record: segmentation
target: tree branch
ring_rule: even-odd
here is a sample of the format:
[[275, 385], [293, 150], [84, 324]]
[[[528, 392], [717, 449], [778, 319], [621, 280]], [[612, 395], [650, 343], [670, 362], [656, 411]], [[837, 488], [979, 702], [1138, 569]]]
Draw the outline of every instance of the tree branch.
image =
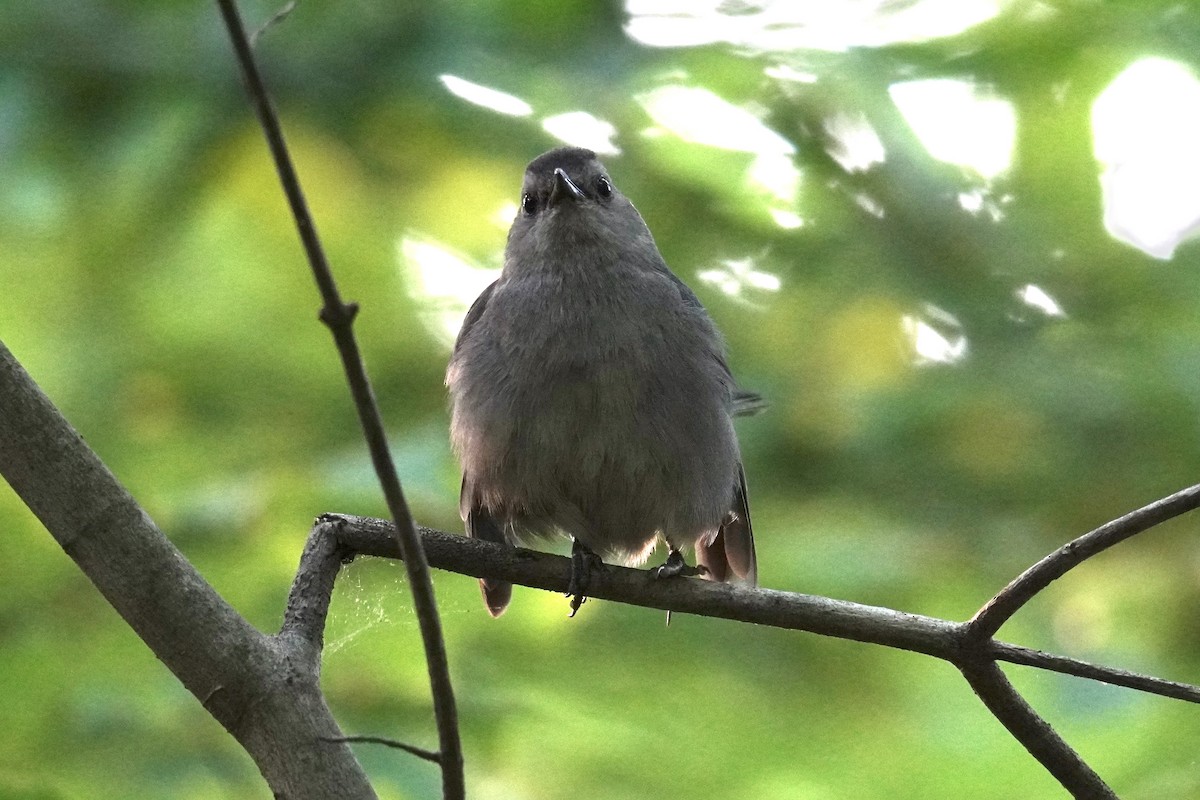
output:
[[1073, 796], [1082, 800], [1116, 800], [1117, 796], [1104, 782], [1046, 722], [1035, 712], [1015, 689], [995, 662], [984, 658], [964, 660], [959, 666], [964, 677], [989, 710], [1004, 726]]
[[987, 654], [995, 660], [1047, 670], [1093, 680], [1187, 702], [1200, 703], [1200, 686], [1176, 682], [1119, 669], [1098, 665], [1067, 657], [1020, 646], [992, 640], [986, 643]]
[[314, 660], [253, 628], [217, 594], [164, 535], [30, 378], [4, 345], [0, 342], [0, 473], [112, 606], [165, 665], [250, 754], [276, 796], [304, 800], [375, 797], [363, 771], [346, 744], [328, 744], [319, 738], [342, 736], [321, 694]]
[[353, 333], [353, 321], [359, 307], [342, 302], [284, 140], [282, 130], [260, 74], [234, 0], [217, 0], [256, 112], [263, 129], [317, 286], [324, 302], [319, 316], [334, 336], [370, 455], [391, 515], [395, 521], [395, 538], [403, 555], [425, 651], [439, 740], [439, 757], [443, 778], [443, 795], [446, 800], [459, 800], [465, 796], [463, 761], [456, 706], [442, 630], [429, 568], [389, 452], [380, 414]]
[[[952, 662], [1000, 723], [1076, 798], [1103, 800], [1117, 796], [1090, 767], [1018, 693], [995, 662], [1003, 661], [1059, 672], [1196, 703], [1200, 701], [1200, 687], [1088, 663], [979, 636], [972, 622], [962, 623], [822, 597], [764, 589], [754, 589], [696, 579], [656, 580], [646, 571], [608, 565], [592, 579], [588, 595], [624, 603], [804, 631], [922, 653]], [[330, 555], [338, 551], [394, 558], [401, 557], [387, 520], [324, 513], [313, 528], [289, 601], [289, 615], [313, 642], [320, 639], [334, 578], [343, 560]], [[430, 565], [474, 577], [490, 577], [550, 591], [566, 592], [571, 564], [565, 557], [419, 528]], [[1097, 530], [1106, 531], [1116, 526], [1128, 536], [1133, 525], [1149, 528], [1148, 518], [1166, 519], [1181, 512], [1194, 490], [1186, 490]], [[308, 570], [326, 573], [311, 576]]]
[[[957, 664], [972, 653], [964, 652], [967, 624], [818, 596], [765, 589], [755, 589], [698, 579], [656, 580], [646, 571], [606, 564], [589, 587], [589, 597], [634, 605], [802, 631], [922, 653]], [[500, 545], [419, 526], [429, 563], [436, 568], [474, 577], [493, 577], [522, 585], [562, 593], [566, 591], [570, 560], [554, 554]], [[1084, 678], [1200, 704], [1200, 687], [1095, 664], [1008, 643], [989, 640], [982, 643], [988, 658]], [[387, 520], [340, 514], [325, 514], [318, 518], [309, 539], [335, 538], [348, 552], [390, 558], [400, 558]], [[298, 574], [293, 596], [301, 582], [316, 587], [324, 584]], [[324, 626], [324, 616], [308, 620], [310, 625]], [[323, 564], [336, 570], [338, 562]]]
[[1112, 546], [1165, 521], [1200, 507], [1200, 483], [1156, 501], [1105, 524], [1063, 546], [1028, 569], [1009, 584], [983, 606], [970, 622], [970, 635], [983, 639], [991, 638], [1007, 620], [1040, 591], [1080, 563]]

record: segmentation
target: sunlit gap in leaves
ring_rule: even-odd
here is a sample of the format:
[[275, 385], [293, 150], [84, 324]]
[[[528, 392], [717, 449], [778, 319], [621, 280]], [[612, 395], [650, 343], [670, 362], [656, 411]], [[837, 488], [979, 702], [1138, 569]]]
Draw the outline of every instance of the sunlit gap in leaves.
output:
[[542, 121], [542, 126], [545, 131], [566, 144], [589, 149], [602, 156], [620, 154], [621, 150], [613, 141], [617, 133], [615, 126], [584, 111], [574, 111], [547, 117]]
[[523, 117], [533, 114], [533, 109], [529, 103], [515, 96], [499, 90], [478, 84], [450, 74], [444, 74], [439, 77], [444, 86], [453, 94], [475, 105], [509, 116]]
[[[820, 79], [792, 56], [805, 51], [841, 52], [857, 47], [873, 47], [954, 36], [995, 17], [1009, 4], [1000, 0], [921, 0], [900, 4], [883, 0], [831, 3], [788, 0], [626, 0], [626, 35], [649, 47], [693, 47], [724, 43], [748, 54], [778, 53], [779, 62], [764, 69], [766, 76], [780, 83], [815, 83]], [[766, 124], [754, 110], [731, 103], [706, 88], [683, 85], [687, 76], [636, 97], [656, 124], [646, 135], [671, 134], [687, 142], [753, 154], [746, 181], [764, 195], [767, 213], [781, 229], [798, 229], [806, 223], [796, 209], [802, 174], [796, 163], [796, 146]], [[933, 157], [972, 169], [985, 185], [961, 199], [966, 209], [1000, 219], [1000, 203], [990, 198], [986, 183], [1010, 166], [1016, 126], [1012, 105], [966, 80], [900, 82], [891, 88], [893, 100]], [[831, 143], [830, 154], [846, 172], [866, 171], [886, 158], [884, 144], [864, 115], [838, 112], [824, 122]], [[908, 321], [918, 359], [946, 363], [960, 359], [966, 352], [965, 336], [946, 333], [915, 316]], [[754, 259], [724, 259], [718, 268], [701, 271], [701, 279], [740, 299], [748, 288], [765, 289], [749, 278], [762, 272], [752, 266]], [[870, 213], [882, 217], [885, 209], [867, 194], [855, 198]]]
[[958, 34], [997, 15], [1008, 3], [998, 0], [917, 0], [900, 4], [892, 0], [718, 0], [626, 0], [627, 36], [643, 44], [658, 47], [686, 47], [725, 43], [756, 53], [790, 51], [804, 49], [842, 52], [854, 47], [875, 47], [904, 42], [919, 42]]
[[1060, 305], [1048, 294], [1038, 286], [1031, 284], [1027, 284], [1016, 291], [1017, 298], [1028, 306], [1042, 312], [1046, 317], [1061, 318], [1067, 316]]
[[824, 121], [825, 131], [833, 142], [828, 151], [830, 156], [848, 173], [862, 172], [877, 164], [883, 163], [885, 159], [885, 148], [876, 131], [869, 123], [862, 112], [855, 113], [837, 112]]
[[755, 259], [751, 258], [725, 259], [719, 262], [719, 267], [700, 271], [696, 276], [702, 281], [714, 286], [730, 297], [754, 305], [754, 297], [756, 293], [777, 293], [781, 287], [781, 282], [778, 276], [757, 268]]
[[[955, 79], [930, 79], [893, 84], [889, 89], [889, 94], [911, 128], [930, 155], [939, 160], [971, 169], [986, 181], [995, 178], [1011, 166], [1013, 150], [1016, 139], [1016, 117], [1011, 102], [994, 96], [972, 82]], [[960, 198], [965, 208], [969, 198]]]
[[[670, 84], [662, 86], [635, 97], [656, 124], [643, 132], [647, 137], [674, 135], [683, 141], [719, 149], [750, 154], [752, 159], [745, 175], [746, 184], [763, 200], [763, 208], [778, 226], [785, 229], [794, 229], [803, 226], [803, 220], [795, 210], [800, 181], [800, 172], [795, 162], [796, 148], [794, 144], [772, 129], [751, 111], [730, 103], [707, 89]], [[718, 268], [702, 270], [698, 275], [701, 280], [715, 286], [728, 296], [753, 303], [747, 290], [777, 292], [780, 286], [780, 278], [757, 267], [754, 257], [721, 259]]]
[[967, 339], [957, 318], [952, 314], [931, 304], [925, 304], [919, 314], [902, 316], [902, 329], [912, 354], [914, 364], [919, 366], [937, 364], [951, 364], [961, 361], [967, 354]]
[[1101, 166], [1100, 182], [1103, 198], [1105, 227], [1112, 236], [1158, 259], [1170, 259], [1178, 245], [1200, 229], [1200, 94], [1200, 81], [1190, 69], [1180, 63], [1160, 58], [1146, 58], [1129, 65], [1097, 98], [1091, 111], [1095, 155]]
[[[565, 144], [590, 149], [601, 155], [615, 155], [621, 152], [614, 141], [618, 131], [612, 124], [585, 111], [571, 111], [545, 117], [542, 122], [543, 129]], [[438, 78], [449, 92], [472, 104], [507, 116], [518, 117], [527, 117], [534, 115], [534, 108], [530, 103], [512, 94], [449, 74], [443, 74]]]
[[666, 85], [636, 96], [637, 100], [659, 128], [647, 130], [646, 135], [673, 134], [685, 141], [727, 150], [752, 154], [754, 158], [747, 175], [748, 180], [782, 203], [794, 204], [799, 181], [799, 171], [793, 160], [796, 150], [795, 145], [769, 127], [751, 112], [727, 101], [705, 88], [676, 85]]
[[448, 347], [453, 343], [469, 306], [485, 287], [498, 277], [500, 270], [486, 268], [441, 243], [414, 236], [404, 235], [397, 244], [397, 254], [400, 268], [420, 311], [421, 322], [431, 334]]

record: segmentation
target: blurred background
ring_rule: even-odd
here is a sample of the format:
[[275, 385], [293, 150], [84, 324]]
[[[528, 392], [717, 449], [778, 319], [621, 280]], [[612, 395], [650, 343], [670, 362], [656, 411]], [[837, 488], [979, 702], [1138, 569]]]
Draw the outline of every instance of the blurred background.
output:
[[[671, 267], [695, 289], [726, 336], [735, 375], [772, 402], [769, 412], [740, 423], [764, 585], [962, 620], [1025, 567], [1073, 536], [1196, 481], [1200, 475], [1200, 249], [1186, 241], [1200, 218], [1200, 5], [1156, 0], [846, 0], [834, 3], [539, 0], [393, 4], [305, 2], [260, 38], [257, 49], [342, 291], [364, 305], [357, 327], [411, 505], [420, 523], [457, 532], [458, 472], [448, 446], [444, 366], [465, 307], [496, 273], [527, 160], [563, 142], [595, 148], [646, 219]], [[329, 335], [317, 321], [318, 298], [213, 3], [7, 2], [0, 11], [0, 337], [191, 561], [256, 626], [275, 631], [310, 521], [323, 511], [385, 515]], [[595, 601], [570, 621], [563, 597], [519, 588], [505, 618], [489, 620], [472, 578], [435, 574], [458, 695], [472, 796], [497, 800], [556, 798], [995, 798], [1063, 796], [1062, 790], [990, 716], [951, 667], [924, 657], [808, 635], [680, 616]], [[254, 765], [117, 617], [5, 484], [0, 487], [0, 731], [0, 798], [268, 798]], [[1196, 518], [1182, 517], [1089, 562], [1044, 593], [1000, 632], [1006, 640], [1179, 680], [1200, 681], [1200, 549]], [[332, 708], [347, 731], [436, 743], [420, 642], [401, 565], [360, 558], [338, 579], [322, 676]], [[1200, 710], [1182, 703], [1010, 666], [1013, 681], [1124, 799], [1200, 796]], [[397, 752], [361, 745], [359, 754], [383, 799], [436, 797], [435, 768]], [[273, 16], [277, 4], [242, 2], [251, 29]]]

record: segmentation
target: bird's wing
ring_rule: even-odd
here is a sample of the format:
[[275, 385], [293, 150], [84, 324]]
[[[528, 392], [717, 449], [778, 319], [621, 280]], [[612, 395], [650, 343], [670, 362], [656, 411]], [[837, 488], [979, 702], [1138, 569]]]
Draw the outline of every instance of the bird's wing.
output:
[[[723, 356], [717, 354], [717, 361], [724, 373], [728, 376], [733, 387], [730, 400], [730, 413], [735, 417], [756, 415], [770, 406], [760, 394], [744, 390], [738, 387], [729, 367]], [[666, 273], [676, 286], [685, 305], [693, 309], [704, 310], [702, 303], [690, 288], [672, 272], [664, 267]]]
[[489, 300], [498, 282], [494, 281], [486, 287], [470, 306], [454, 345], [454, 352], [457, 353], [470, 331], [482, 316]]
[[[469, 537], [501, 544], [507, 543], [504, 531], [491, 514], [477, 499], [469, 475], [464, 474], [460, 496], [460, 511]], [[499, 616], [507, 607], [511, 598], [512, 586], [509, 582], [486, 578], [481, 578], [479, 582], [487, 609], [493, 617]], [[457, 353], [483, 314], [497, 282], [493, 282], [485, 288], [470, 306], [454, 345], [454, 353]]]

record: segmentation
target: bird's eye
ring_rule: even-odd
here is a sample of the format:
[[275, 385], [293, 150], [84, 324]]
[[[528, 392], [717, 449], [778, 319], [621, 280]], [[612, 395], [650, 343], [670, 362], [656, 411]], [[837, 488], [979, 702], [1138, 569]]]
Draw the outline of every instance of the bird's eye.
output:
[[537, 212], [537, 201], [533, 194], [529, 193], [526, 193], [522, 195], [521, 208], [524, 214], [531, 216]]
[[607, 178], [602, 176], [598, 179], [597, 188], [598, 195], [602, 198], [607, 198], [611, 196], [613, 192], [613, 187], [611, 183]]

